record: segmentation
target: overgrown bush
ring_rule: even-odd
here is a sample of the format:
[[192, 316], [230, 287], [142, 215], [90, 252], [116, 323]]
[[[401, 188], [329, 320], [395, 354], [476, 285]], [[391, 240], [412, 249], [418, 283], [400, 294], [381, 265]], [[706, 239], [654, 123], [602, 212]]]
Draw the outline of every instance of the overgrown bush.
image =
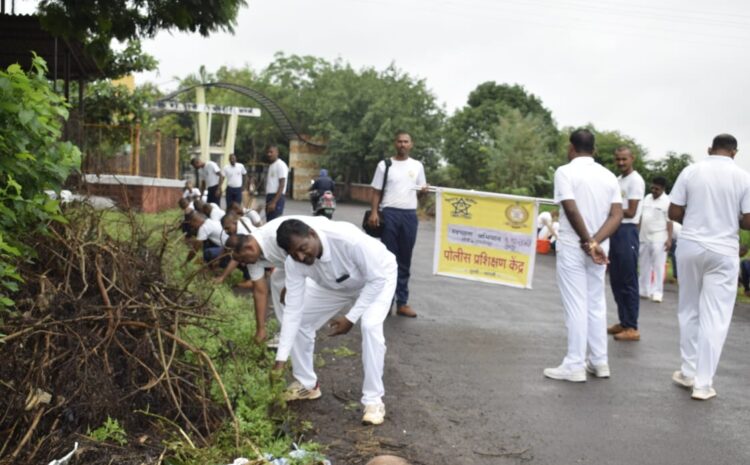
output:
[[27, 74], [17, 63], [0, 72], [0, 311], [13, 305], [12, 294], [17, 291], [21, 278], [16, 269], [19, 260], [33, 258], [34, 250], [23, 244], [23, 238], [46, 227], [48, 221], [61, 220], [58, 202], [49, 198], [44, 192], [48, 189], [58, 190], [72, 169], [80, 166], [80, 152], [73, 144], [61, 140], [62, 128], [68, 112], [64, 99], [53, 91], [45, 75], [47, 68], [43, 59], [34, 55], [31, 69]]

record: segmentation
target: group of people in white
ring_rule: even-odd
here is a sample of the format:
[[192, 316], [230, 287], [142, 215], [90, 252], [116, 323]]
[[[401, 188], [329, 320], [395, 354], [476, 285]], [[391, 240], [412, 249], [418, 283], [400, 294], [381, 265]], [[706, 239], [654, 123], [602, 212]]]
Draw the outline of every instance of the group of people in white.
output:
[[[416, 240], [417, 218], [417, 191], [426, 189], [423, 165], [409, 156], [412, 146], [410, 134], [399, 130], [394, 139], [396, 154], [389, 159], [387, 172], [380, 164], [373, 178], [373, 195], [382, 214], [369, 220], [381, 230], [382, 240], [369, 236], [352, 223], [332, 221], [322, 216], [282, 216], [287, 171], [281, 167], [274, 168], [278, 161], [278, 148], [269, 149], [271, 163], [266, 183], [266, 221], [251, 216], [256, 210], [245, 211], [234, 201], [225, 213], [216, 202], [195, 200], [192, 186], [186, 186], [185, 197], [179, 201], [185, 215], [183, 229], [190, 247], [186, 261], [192, 260], [202, 248], [204, 261], [210, 265], [224, 269], [214, 282], [221, 282], [235, 269], [241, 269], [244, 276], [243, 287], [251, 288], [255, 307], [256, 330], [255, 341], [277, 348], [274, 376], [280, 376], [288, 359], [292, 360], [293, 381], [283, 394], [287, 401], [316, 399], [323, 395], [312, 363], [316, 331], [329, 321], [332, 335], [345, 334], [359, 321], [362, 334], [362, 357], [364, 376], [361, 401], [364, 406], [363, 423], [377, 425], [383, 423], [385, 415], [383, 373], [386, 348], [383, 323], [395, 301], [397, 315], [415, 318], [417, 313], [408, 305], [408, 287], [411, 252]], [[215, 201], [221, 187], [211, 188], [215, 173], [217, 186], [221, 186], [220, 173], [207, 162], [194, 161], [193, 166], [200, 170], [209, 170], [201, 187], [209, 190]], [[266, 325], [269, 296], [277, 319], [281, 324], [280, 334], [269, 340]], [[340, 310], [349, 309], [345, 315], [334, 317]]]
[[[715, 137], [705, 159], [689, 166], [680, 173], [669, 196], [665, 193], [666, 182], [662, 177], [651, 180], [651, 193], [645, 196], [645, 182], [632, 168], [633, 156], [627, 146], [616, 149], [615, 159], [622, 176], [618, 178], [594, 160], [595, 137], [589, 130], [579, 129], [571, 133], [568, 151], [569, 163], [557, 169], [554, 179], [554, 200], [561, 208], [559, 231], [557, 235], [557, 278], [563, 304], [568, 335], [567, 353], [559, 367], [544, 369], [547, 378], [576, 382], [586, 381], [587, 373], [602, 379], [610, 376], [607, 348], [607, 332], [623, 342], [641, 339], [637, 324], [639, 297], [661, 302], [663, 297], [663, 280], [667, 251], [671, 248], [676, 229], [682, 224], [676, 248], [676, 265], [680, 281], [678, 299], [681, 365], [671, 378], [679, 386], [691, 389], [693, 399], [706, 400], [716, 396], [713, 380], [732, 316], [738, 287], [740, 229], [750, 229], [750, 175], [736, 165], [737, 140], [727, 133]], [[620, 323], [606, 327], [605, 275], [608, 265]]]

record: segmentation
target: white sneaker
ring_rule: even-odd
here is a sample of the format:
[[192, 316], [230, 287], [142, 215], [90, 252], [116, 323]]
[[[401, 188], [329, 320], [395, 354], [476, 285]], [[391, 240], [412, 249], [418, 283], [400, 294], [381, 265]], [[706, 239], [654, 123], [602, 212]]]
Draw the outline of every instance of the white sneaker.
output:
[[364, 414], [362, 419], [362, 423], [366, 425], [379, 425], [383, 423], [386, 412], [384, 403], [380, 403], [378, 404], [364, 405]]
[[297, 381], [293, 381], [282, 394], [283, 399], [288, 402], [290, 401], [303, 400], [314, 400], [320, 398], [322, 394], [319, 383], [311, 389], [307, 389], [302, 384]]
[[694, 378], [685, 376], [680, 369], [672, 374], [672, 380], [680, 386], [686, 388], [692, 388], [694, 384]]
[[543, 373], [545, 377], [558, 380], [563, 380], [573, 382], [586, 382], [586, 369], [575, 370], [571, 370], [566, 368], [561, 365], [555, 368], [548, 368], [544, 369]]
[[652, 302], [658, 303], [662, 303], [663, 297], [660, 295], [658, 295], [654, 294], [651, 298]]
[[597, 378], [610, 378], [610, 369], [608, 364], [604, 364], [596, 365], [592, 364], [590, 361], [586, 361], [585, 369], [588, 373], [592, 374]]
[[693, 388], [691, 398], [697, 400], [707, 400], [717, 396], [715, 389], [711, 387], [705, 388]]
[[270, 349], [278, 349], [280, 341], [278, 332], [270, 339], [266, 342], [266, 347]]

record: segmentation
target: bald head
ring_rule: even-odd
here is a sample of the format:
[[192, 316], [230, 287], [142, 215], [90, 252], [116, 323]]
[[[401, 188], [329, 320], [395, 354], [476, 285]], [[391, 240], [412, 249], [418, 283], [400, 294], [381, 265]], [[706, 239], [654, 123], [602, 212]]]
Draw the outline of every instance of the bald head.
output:
[[408, 461], [400, 457], [389, 455], [382, 455], [376, 457], [369, 461], [366, 465], [410, 465]]

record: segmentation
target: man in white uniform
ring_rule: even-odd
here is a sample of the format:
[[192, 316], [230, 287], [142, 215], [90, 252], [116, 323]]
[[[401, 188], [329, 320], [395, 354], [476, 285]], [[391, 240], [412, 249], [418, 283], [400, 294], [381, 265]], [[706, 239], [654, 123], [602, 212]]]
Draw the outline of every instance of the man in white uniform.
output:
[[386, 165], [382, 160], [377, 166], [371, 185], [373, 190], [371, 197], [371, 213], [368, 223], [375, 228], [379, 225], [378, 208], [382, 211], [384, 225], [381, 240], [396, 257], [398, 265], [398, 281], [395, 297], [398, 315], [415, 318], [418, 314], [408, 305], [409, 295], [408, 283], [413, 249], [416, 241], [418, 222], [416, 211], [418, 203], [417, 198], [417, 190], [424, 192], [428, 188], [422, 163], [409, 156], [413, 146], [411, 136], [403, 131], [397, 131], [395, 138], [396, 155], [392, 157], [385, 186], [385, 190], [381, 203], [380, 199], [384, 184]]
[[588, 129], [578, 129], [571, 134], [568, 155], [570, 162], [556, 170], [554, 180], [554, 201], [561, 205], [563, 212], [560, 216], [559, 238], [557, 242], [557, 278], [563, 304], [568, 337], [567, 355], [558, 367], [544, 369], [544, 377], [574, 382], [585, 382], [587, 371], [600, 378], [610, 377], [607, 350], [605, 286], [604, 285], [607, 260], [608, 238], [617, 228], [622, 217], [621, 198], [619, 187], [615, 176], [605, 168], [595, 162], [593, 158], [595, 137]]
[[378, 425], [384, 421], [385, 407], [382, 401], [384, 390], [382, 379], [386, 347], [383, 331], [383, 323], [391, 305], [397, 277], [396, 259], [381, 242], [367, 235], [351, 223], [329, 221], [324, 227], [315, 229], [298, 220], [285, 220], [277, 231], [277, 243], [290, 254], [286, 261], [286, 302], [279, 345], [274, 370], [281, 370], [291, 354], [295, 381], [290, 388], [303, 392], [320, 391], [313, 363], [314, 346], [316, 331], [342, 309], [351, 308], [345, 315], [331, 319], [332, 335], [346, 334], [357, 321], [361, 321], [363, 370], [364, 377], [362, 402], [364, 406], [363, 423]]
[[736, 139], [727, 133], [715, 137], [706, 159], [685, 168], [680, 174], [671, 192], [670, 219], [683, 224], [676, 251], [679, 280], [678, 318], [680, 329], [681, 370], [675, 371], [672, 378], [677, 385], [692, 389], [692, 399], [706, 400], [716, 396], [713, 379], [730, 324], [737, 292], [739, 265], [739, 228], [750, 229], [750, 175], [733, 162], [738, 149]]
[[211, 203], [220, 204], [221, 190], [221, 185], [223, 182], [223, 175], [218, 165], [214, 162], [210, 160], [204, 162], [198, 158], [193, 158], [191, 161], [191, 165], [198, 170], [200, 181], [200, 192], [207, 191], [207, 202]]
[[617, 304], [619, 322], [608, 328], [608, 333], [614, 335], [615, 340], [622, 341], [640, 341], [640, 333], [638, 329], [639, 301], [638, 263], [639, 245], [639, 236], [638, 227], [640, 219], [642, 203], [645, 193], [645, 182], [638, 172], [633, 169], [635, 157], [628, 147], [623, 146], [615, 149], [615, 162], [621, 174], [617, 179], [620, 187], [623, 200], [623, 218], [620, 225], [611, 237], [609, 254], [610, 264], [609, 269], [610, 281], [613, 295]]
[[269, 162], [268, 173], [266, 179], [266, 220], [270, 222], [274, 219], [283, 215], [285, 203], [285, 194], [287, 190], [288, 167], [284, 161], [279, 156], [278, 146], [272, 145], [267, 148], [267, 155]]
[[231, 205], [235, 203], [241, 206], [242, 204], [242, 193], [243, 189], [246, 185], [246, 178], [247, 172], [243, 164], [237, 162], [235, 154], [231, 154], [229, 157], [230, 164], [224, 166], [222, 174], [227, 179], [226, 200], [226, 209], [230, 210]]
[[662, 302], [664, 277], [667, 254], [672, 244], [672, 223], [668, 217], [668, 210], [670, 202], [668, 195], [664, 193], [666, 188], [666, 178], [657, 175], [652, 181], [650, 192], [643, 200], [642, 214], [640, 232], [639, 267], [640, 278], [639, 285], [639, 290], [641, 298], [649, 298], [655, 302]]
[[[272, 301], [277, 320], [281, 323], [283, 319], [284, 304], [282, 303], [286, 277], [285, 268], [285, 263], [288, 253], [277, 244], [276, 233], [280, 225], [287, 219], [296, 219], [305, 223], [309, 226], [315, 228], [324, 228], [329, 220], [324, 217], [298, 216], [289, 216], [276, 219], [252, 230], [251, 234], [240, 235], [232, 247], [233, 249], [232, 258], [241, 265], [246, 266], [251, 277], [256, 275], [268, 268], [273, 268], [270, 278], [270, 288]], [[266, 340], [265, 324], [257, 326], [256, 341]], [[275, 346], [277, 343], [269, 343], [269, 346]], [[238, 222], [237, 232], [239, 232], [240, 227]], [[256, 301], [256, 312], [259, 305]], [[265, 315], [266, 307], [262, 309]]]
[[186, 216], [186, 220], [190, 225], [192, 229], [196, 231], [196, 237], [186, 239], [191, 243], [192, 247], [187, 256], [185, 262], [186, 263], [193, 259], [198, 251], [202, 248], [204, 262], [209, 263], [219, 257], [223, 249], [222, 238], [222, 227], [220, 222], [209, 219], [202, 213], [197, 211], [193, 211]]

